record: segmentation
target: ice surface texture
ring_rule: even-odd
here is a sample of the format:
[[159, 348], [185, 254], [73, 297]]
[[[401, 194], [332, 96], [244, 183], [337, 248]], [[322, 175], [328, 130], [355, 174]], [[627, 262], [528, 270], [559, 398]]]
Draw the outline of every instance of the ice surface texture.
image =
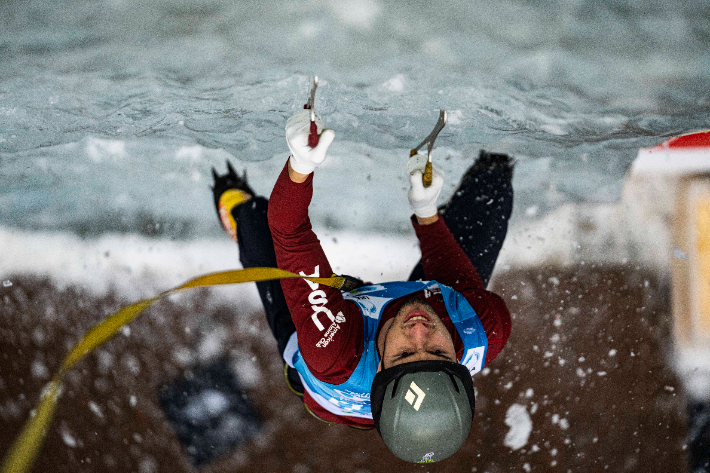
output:
[[429, 132], [440, 108], [449, 110], [449, 122], [437, 142], [434, 158], [450, 178], [443, 192], [451, 192], [480, 147], [513, 154], [520, 159], [515, 180], [518, 214], [534, 205], [542, 212], [573, 200], [613, 201], [618, 197], [623, 176], [638, 147], [656, 144], [665, 136], [708, 126], [709, 119], [710, 61], [710, 13], [704, 0], [681, 2], [622, 0], [445, 2], [387, 2], [378, 0], [290, 2], [159, 0], [147, 3], [134, 0], [69, 0], [57, 2], [1, 2], [0, 6], [0, 224], [31, 228], [69, 229], [81, 235], [120, 231], [188, 238], [214, 230], [208, 198], [203, 198], [211, 167], [232, 156], [248, 168], [256, 190], [267, 194], [287, 154], [283, 129], [286, 118], [306, 102], [309, 74], [321, 76], [315, 108], [337, 134], [319, 192], [342, 202], [340, 207], [313, 208], [316, 223], [333, 227], [401, 231], [404, 225], [384, 225], [408, 214], [401, 170], [409, 149]]

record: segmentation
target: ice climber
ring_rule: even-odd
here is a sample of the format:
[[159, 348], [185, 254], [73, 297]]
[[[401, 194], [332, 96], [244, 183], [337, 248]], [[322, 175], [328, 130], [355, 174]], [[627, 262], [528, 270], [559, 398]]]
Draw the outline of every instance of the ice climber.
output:
[[[345, 293], [298, 278], [257, 283], [269, 325], [285, 363], [284, 368], [287, 383], [302, 399], [307, 410], [318, 419], [362, 429], [376, 429], [392, 453], [409, 462], [432, 462], [447, 458], [461, 448], [471, 429], [475, 400], [471, 376], [495, 359], [507, 342], [511, 327], [510, 314], [502, 298], [485, 289], [507, 231], [513, 200], [512, 180], [513, 162], [507, 155], [481, 152], [446, 205], [439, 211], [436, 204], [445, 178], [435, 167], [431, 187], [421, 185], [425, 160], [416, 154], [406, 164], [411, 187], [407, 195], [413, 212], [412, 223], [421, 248], [421, 257], [407, 281], [366, 285]], [[286, 138], [291, 154], [275, 184], [269, 200], [256, 195], [228, 163], [228, 173], [220, 176], [213, 169], [215, 205], [224, 228], [237, 242], [243, 267], [277, 267], [302, 275], [328, 277], [333, 272], [309, 220], [308, 209], [313, 192], [314, 170], [323, 162], [334, 135], [315, 115], [320, 141], [314, 149], [308, 145], [310, 110], [301, 110], [286, 121]]]

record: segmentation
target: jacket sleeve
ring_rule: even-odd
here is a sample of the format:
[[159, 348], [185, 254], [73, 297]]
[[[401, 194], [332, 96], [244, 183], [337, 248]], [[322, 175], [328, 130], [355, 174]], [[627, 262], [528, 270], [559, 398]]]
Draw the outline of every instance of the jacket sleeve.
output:
[[[311, 373], [322, 381], [337, 384], [344, 382], [355, 369], [363, 348], [363, 322], [358, 308], [354, 303], [345, 300], [339, 290], [301, 279], [284, 279], [281, 283], [289, 310], [296, 329], [300, 351]], [[273, 240], [278, 268], [306, 276], [329, 277], [332, 273], [331, 267], [316, 235], [312, 230], [308, 210], [313, 191], [313, 173], [302, 183], [295, 183], [289, 178], [287, 164], [277, 180], [269, 200], [268, 219]]]
[[420, 243], [423, 267], [425, 278], [429, 280], [435, 280], [450, 287], [463, 294], [479, 317], [486, 333], [489, 344], [485, 362], [486, 365], [495, 358], [506, 344], [511, 330], [511, 317], [506, 305], [502, 298], [496, 294], [486, 290], [475, 268], [446, 225], [442, 217], [431, 225], [419, 225], [413, 216], [412, 222]]

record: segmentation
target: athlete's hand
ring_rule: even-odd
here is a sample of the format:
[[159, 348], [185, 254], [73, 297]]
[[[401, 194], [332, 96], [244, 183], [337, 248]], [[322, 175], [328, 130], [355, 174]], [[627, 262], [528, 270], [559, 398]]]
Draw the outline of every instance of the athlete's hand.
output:
[[408, 193], [408, 197], [411, 208], [417, 217], [424, 218], [431, 217], [437, 214], [437, 208], [436, 203], [443, 186], [444, 180], [444, 173], [435, 166], [432, 166], [432, 184], [427, 188], [423, 187], [422, 177], [427, 161], [427, 157], [417, 154], [409, 158], [406, 165], [406, 172], [409, 178], [411, 186]]
[[294, 114], [288, 119], [285, 127], [287, 143], [291, 152], [290, 163], [293, 170], [302, 174], [309, 174], [325, 160], [327, 150], [334, 138], [334, 130], [326, 129], [320, 117], [316, 113], [315, 120], [319, 137], [319, 143], [315, 148], [311, 148], [308, 144], [308, 137], [310, 133], [310, 126], [311, 110], [305, 109]]

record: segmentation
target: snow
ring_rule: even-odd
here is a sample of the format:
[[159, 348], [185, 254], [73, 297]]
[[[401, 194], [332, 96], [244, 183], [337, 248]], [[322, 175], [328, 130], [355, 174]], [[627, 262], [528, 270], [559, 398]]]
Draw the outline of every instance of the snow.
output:
[[66, 446], [73, 448], [77, 446], [78, 444], [77, 440], [69, 430], [69, 429], [65, 422], [62, 422], [60, 426], [60, 434], [63, 441]]
[[506, 413], [505, 424], [511, 428], [506, 435], [504, 441], [504, 445], [514, 450], [519, 450], [527, 444], [530, 435], [532, 431], [532, 421], [525, 406], [515, 403], [510, 406]]
[[40, 360], [34, 360], [31, 367], [31, 370], [34, 377], [41, 380], [45, 380], [49, 378], [50, 374], [48, 369], [46, 365]]
[[90, 409], [95, 415], [101, 419], [103, 419], [104, 415], [103, 411], [98, 404], [93, 401], [89, 401], [88, 405]]
[[218, 417], [230, 407], [229, 401], [223, 393], [211, 389], [207, 389], [190, 399], [188, 404], [183, 411], [187, 417], [197, 424], [204, 422], [205, 419]]

